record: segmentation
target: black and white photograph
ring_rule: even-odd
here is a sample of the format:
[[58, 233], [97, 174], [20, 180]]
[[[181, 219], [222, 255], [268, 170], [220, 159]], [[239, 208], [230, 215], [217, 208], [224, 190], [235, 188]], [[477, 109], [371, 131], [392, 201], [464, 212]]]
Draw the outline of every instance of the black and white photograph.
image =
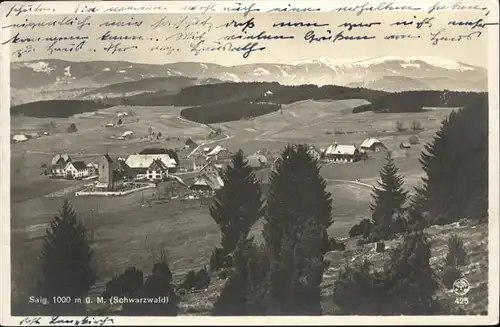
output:
[[327, 323], [373, 324], [373, 319], [363, 322], [363, 316], [400, 317], [400, 324], [498, 324], [498, 137], [498, 1], [391, 2], [295, 1], [123, 1], [60, 2], [5, 2], [1, 4], [2, 136], [1, 169], [2, 251], [2, 325], [33, 325], [37, 324], [84, 325], [145, 324], [139, 317], [163, 318], [153, 323], [172, 323], [171, 317], [181, 316], [198, 325], [233, 316], [262, 324], [276, 316], [286, 325], [303, 316], [305, 325], [322, 316], [333, 316]]

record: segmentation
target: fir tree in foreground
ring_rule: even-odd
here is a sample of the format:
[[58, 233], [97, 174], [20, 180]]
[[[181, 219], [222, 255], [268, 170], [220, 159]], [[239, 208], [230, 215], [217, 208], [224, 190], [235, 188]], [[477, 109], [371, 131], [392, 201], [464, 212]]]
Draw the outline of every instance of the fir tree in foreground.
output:
[[235, 249], [239, 241], [246, 238], [251, 228], [264, 213], [262, 195], [260, 185], [251, 168], [248, 165], [240, 149], [232, 158], [231, 164], [227, 166], [221, 175], [224, 185], [216, 194], [214, 198], [214, 203], [210, 209], [210, 213], [213, 218], [221, 230], [222, 238], [221, 242], [222, 250], [227, 254], [231, 254]]
[[219, 297], [215, 303], [212, 311], [212, 315], [233, 316], [265, 315], [265, 302], [261, 300], [265, 297], [264, 290], [266, 273], [268, 265], [266, 261], [266, 254], [254, 244], [253, 239], [240, 240], [234, 255], [234, 270], [225, 285]]
[[424, 184], [423, 193], [430, 216], [434, 219], [442, 216], [448, 223], [459, 220], [465, 216], [472, 219], [483, 220], [487, 217], [488, 201], [488, 99], [487, 95], [468, 104], [464, 108], [452, 113], [443, 123], [432, 142], [428, 143], [421, 155], [420, 162], [426, 175], [423, 179]]
[[375, 188], [372, 195], [374, 202], [371, 204], [373, 229], [379, 238], [383, 239], [388, 237], [397, 232], [401, 232], [397, 226], [398, 222], [402, 221], [403, 206], [406, 201], [408, 191], [403, 190], [404, 178], [398, 174], [399, 170], [396, 166], [390, 152], [387, 152], [386, 158], [386, 162], [380, 171], [380, 181], [378, 181], [379, 187]]
[[[87, 295], [91, 287], [96, 282], [96, 273], [92, 265], [93, 253], [87, 240], [85, 227], [77, 220], [76, 214], [72, 206], [69, 201], [65, 200], [58, 214], [54, 216], [46, 233], [40, 258], [41, 266], [41, 277], [38, 283], [39, 293], [53, 302], [53, 297], [62, 297], [81, 298]], [[77, 304], [56, 304], [52, 303], [47, 309], [49, 314], [57, 315], [82, 314], [83, 307]]]
[[385, 266], [383, 271], [379, 273], [373, 270], [370, 263], [366, 261], [361, 264], [344, 267], [334, 285], [334, 302], [341, 309], [342, 314], [359, 315], [427, 315], [439, 313], [441, 309], [435, 295], [439, 285], [434, 272], [430, 265], [430, 246], [423, 232], [417, 231], [407, 235], [404, 242], [393, 252], [389, 261]]
[[268, 293], [266, 295], [267, 315], [317, 315], [322, 313], [320, 291], [320, 286], [325, 266], [324, 261], [326, 230], [332, 224], [331, 213], [332, 205], [331, 194], [326, 191], [326, 183], [319, 173], [318, 163], [308, 155], [306, 145], [289, 146], [284, 149], [277, 163], [276, 170], [271, 176], [271, 183], [267, 203], [267, 212], [263, 232], [270, 264], [267, 280]]

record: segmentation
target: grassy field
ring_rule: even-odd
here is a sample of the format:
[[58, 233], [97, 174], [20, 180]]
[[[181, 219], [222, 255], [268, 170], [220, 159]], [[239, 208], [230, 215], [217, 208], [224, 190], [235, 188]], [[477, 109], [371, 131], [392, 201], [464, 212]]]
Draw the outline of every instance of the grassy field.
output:
[[[89, 162], [108, 152], [112, 155], [126, 157], [147, 147], [182, 148], [186, 139], [190, 137], [203, 143], [210, 131], [206, 126], [181, 120], [177, 117], [182, 108], [166, 107], [114, 107], [91, 114], [78, 115], [69, 119], [40, 119], [24, 117], [11, 117], [12, 133], [49, 131], [51, 135], [11, 145], [11, 211], [13, 276], [17, 283], [33, 279], [36, 267], [35, 262], [47, 224], [63, 202], [63, 197], [46, 197], [46, 195], [83, 183], [76, 181], [51, 180], [41, 174], [41, 164], [48, 164], [56, 152], [67, 152], [74, 157]], [[142, 206], [156, 191], [148, 190], [123, 197], [110, 198], [76, 197], [71, 193], [66, 195], [73, 203], [77, 212], [87, 221], [94, 216], [95, 236], [94, 246], [100, 284], [132, 264], [149, 272], [152, 265], [152, 251], [166, 250], [175, 276], [178, 280], [188, 270], [207, 264], [212, 250], [220, 241], [219, 231], [209, 214], [207, 205], [198, 200], [169, 202]], [[362, 100], [343, 100], [334, 102], [306, 101], [284, 107], [283, 114], [277, 112], [250, 120], [219, 124], [224, 133], [232, 138], [219, 142], [233, 152], [241, 148], [248, 154], [265, 147], [275, 155], [289, 142], [306, 142], [323, 148], [334, 142], [359, 145], [367, 136], [378, 136], [394, 153], [398, 167], [407, 178], [408, 186], [417, 184], [422, 173], [418, 160], [423, 143], [429, 141], [449, 111], [433, 111], [415, 114], [351, 114], [349, 108], [362, 104]], [[342, 238], [348, 236], [349, 229], [361, 219], [369, 217], [370, 188], [331, 181], [328, 186], [333, 198], [333, 217], [335, 222], [328, 231], [331, 236]], [[356, 180], [374, 184], [383, 161], [383, 153], [371, 155], [369, 161], [352, 164], [329, 164], [322, 167], [321, 173], [328, 180]], [[396, 120], [404, 121], [408, 127], [413, 119], [421, 120], [425, 130], [419, 133], [421, 143], [406, 151], [398, 150], [399, 142], [407, 139], [412, 132], [393, 132]], [[116, 123], [118, 112], [131, 110], [136, 115], [123, 118], [123, 126], [110, 128], [104, 126], [109, 122]], [[117, 136], [128, 130], [133, 131], [136, 137], [129, 140], [116, 140]], [[147, 132], [150, 127], [163, 134], [161, 140], [150, 139]], [[79, 131], [69, 134], [66, 130], [70, 123], [75, 123]], [[259, 221], [251, 232], [259, 237], [262, 225]], [[185, 150], [179, 153], [180, 158], [185, 157], [190, 151]], [[337, 130], [346, 134], [333, 134]]]

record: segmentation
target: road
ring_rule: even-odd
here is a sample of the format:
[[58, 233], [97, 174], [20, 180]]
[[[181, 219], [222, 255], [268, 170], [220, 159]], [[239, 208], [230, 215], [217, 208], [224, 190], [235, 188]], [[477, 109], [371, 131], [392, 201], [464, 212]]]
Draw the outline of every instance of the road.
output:
[[[222, 139], [218, 139], [205, 142], [197, 146], [192, 152], [187, 155], [187, 158], [191, 158], [191, 156], [199, 150], [199, 148], [204, 146], [223, 141], [233, 138], [235, 136], [230, 136], [226, 134], [223, 134], [224, 138]], [[176, 117], [181, 121], [195, 124], [197, 124], [207, 128], [212, 132], [216, 132], [214, 129], [209, 126], [208, 125], [192, 121], [185, 119], [180, 116]]]

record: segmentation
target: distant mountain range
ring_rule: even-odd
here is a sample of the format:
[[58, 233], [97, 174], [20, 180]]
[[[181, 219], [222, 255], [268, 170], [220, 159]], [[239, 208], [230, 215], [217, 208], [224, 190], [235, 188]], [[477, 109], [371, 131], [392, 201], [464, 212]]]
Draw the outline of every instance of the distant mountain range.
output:
[[[210, 63], [184, 62], [159, 65], [112, 61], [74, 62], [53, 59], [40, 61], [16, 62], [11, 63], [11, 83], [13, 104], [43, 99], [78, 97], [117, 95], [121, 93], [157, 91], [164, 88], [174, 90], [189, 86], [223, 81], [242, 82], [278, 82], [285, 85], [314, 84], [319, 85], [337, 85], [353, 87], [362, 87], [391, 92], [411, 90], [438, 90], [471, 91], [482, 92], [487, 91], [487, 69], [463, 63], [435, 57], [412, 57], [406, 58], [389, 56], [371, 58], [360, 60], [334, 60], [327, 58], [306, 59], [290, 64], [256, 63], [228, 67]], [[98, 92], [94, 90], [114, 84]], [[39, 91], [34, 95], [33, 89]], [[148, 83], [141, 83], [142, 79]]]

